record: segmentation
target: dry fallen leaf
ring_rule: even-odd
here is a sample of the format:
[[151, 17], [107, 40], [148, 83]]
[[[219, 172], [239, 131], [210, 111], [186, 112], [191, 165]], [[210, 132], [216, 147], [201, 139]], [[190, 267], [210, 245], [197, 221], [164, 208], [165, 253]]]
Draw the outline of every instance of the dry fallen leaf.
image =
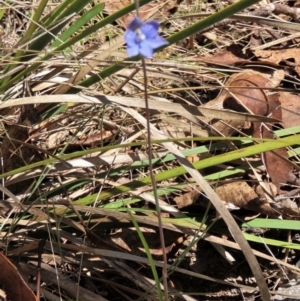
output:
[[[208, 108], [236, 110], [248, 111], [245, 107], [247, 104], [246, 100], [251, 99], [256, 103], [258, 107], [262, 104], [266, 111], [267, 105], [263, 103], [267, 95], [259, 88], [267, 88], [276, 87], [279, 83], [283, 76], [282, 72], [274, 72], [270, 74], [265, 74], [248, 69], [240, 73], [234, 74], [228, 79], [224, 88], [217, 98], [200, 107]], [[232, 136], [237, 130], [241, 130], [245, 125], [244, 121], [230, 119], [230, 117], [227, 119], [223, 117], [222, 120], [217, 120], [204, 117], [201, 117], [201, 120], [212, 126], [206, 128], [208, 128], [209, 135], [217, 135]], [[240, 102], [234, 97], [237, 92], [236, 98], [239, 98], [246, 103]], [[259, 112], [263, 112], [260, 108]], [[254, 93], [254, 98], [252, 94], [252, 93]], [[257, 108], [254, 112], [253, 113], [257, 111]]]
[[1, 269], [0, 278], [0, 285], [2, 289], [7, 295], [7, 300], [16, 301], [36, 301], [36, 297], [32, 291], [25, 282], [21, 276], [18, 272], [16, 267], [12, 264], [2, 252], [0, 252], [0, 265]]
[[224, 108], [226, 108], [240, 112], [248, 112], [252, 113], [256, 115], [266, 116], [268, 112], [268, 97], [263, 89], [268, 85], [269, 79], [261, 74], [245, 73], [241, 73], [234, 78], [230, 83], [229, 93], [228, 97], [224, 100]]
[[266, 215], [277, 218], [282, 214], [271, 207], [269, 203], [264, 199], [260, 199], [253, 189], [245, 182], [234, 182], [232, 183], [225, 184], [216, 188], [216, 192], [221, 199], [222, 200], [229, 203], [233, 203], [236, 206]]
[[223, 65], [225, 61], [227, 66], [228, 65], [233, 65], [239, 62], [244, 62], [248, 60], [248, 56], [244, 54], [241, 48], [237, 45], [231, 45], [227, 47], [226, 48], [226, 49], [219, 52], [217, 52], [213, 55], [207, 58], [204, 58], [204, 62], [210, 64], [219, 64]]
[[298, 94], [294, 94], [286, 92], [281, 92], [281, 90], [278, 94], [279, 100], [281, 104], [282, 110], [282, 125], [285, 129], [286, 128], [297, 126], [299, 125], [300, 115], [300, 97]]
[[198, 199], [200, 195], [199, 191], [193, 190], [192, 191], [185, 193], [179, 196], [174, 198], [175, 203], [176, 202], [178, 209], [181, 209], [190, 205], [194, 204]]
[[[274, 94], [268, 95], [264, 88], [270, 84], [268, 78], [262, 74], [244, 73], [237, 75], [234, 80], [231, 81], [230, 96], [224, 100], [224, 107], [241, 112], [251, 112], [256, 115], [268, 116], [278, 120], [282, 120], [282, 109], [278, 94]], [[288, 155], [285, 148], [280, 149], [262, 154], [263, 162], [272, 181], [277, 187], [279, 189], [281, 183], [287, 182], [289, 173], [292, 170], [293, 166], [288, 160]], [[253, 137], [264, 138], [273, 138], [273, 131], [272, 124], [258, 123], [253, 123], [252, 133]]]
[[255, 55], [261, 59], [262, 60], [267, 60], [270, 62], [278, 64], [282, 62], [286, 62], [288, 64], [292, 63], [295, 67], [295, 71], [300, 75], [300, 49], [298, 48], [287, 48], [289, 49], [269, 50], [256, 50], [254, 51]]
[[[286, 183], [289, 178], [289, 173], [292, 171], [293, 167], [292, 163], [288, 161], [288, 154], [286, 148], [281, 148], [276, 150], [264, 153], [262, 155], [263, 162], [266, 168], [268, 173], [272, 180], [272, 183], [276, 186], [279, 192], [281, 183]], [[282, 113], [281, 104], [278, 98], [278, 94], [268, 95], [268, 110], [267, 114], [273, 116], [274, 118], [282, 120]], [[274, 136], [272, 126], [271, 124], [263, 124], [254, 123], [253, 126], [253, 137], [266, 138], [272, 139]], [[280, 170], [280, 172], [277, 171]]]

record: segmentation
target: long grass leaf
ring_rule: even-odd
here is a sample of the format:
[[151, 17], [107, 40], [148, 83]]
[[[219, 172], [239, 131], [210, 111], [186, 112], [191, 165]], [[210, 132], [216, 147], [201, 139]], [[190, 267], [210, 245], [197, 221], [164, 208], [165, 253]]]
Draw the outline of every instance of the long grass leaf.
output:
[[145, 250], [152, 273], [155, 280], [157, 293], [158, 295], [159, 300], [163, 301], [163, 296], [160, 284], [160, 280], [158, 275], [154, 261], [150, 251], [148, 243], [147, 243], [143, 234], [139, 226], [134, 217], [130, 211], [128, 211], [128, 214], [137, 232], [141, 242]]
[[287, 220], [269, 219], [265, 219], [257, 218], [241, 225], [241, 227], [248, 228], [258, 228], [275, 229], [296, 230], [300, 230], [300, 222], [297, 220]]
[[300, 246], [299, 244], [291, 243], [283, 241], [276, 240], [250, 234], [246, 233], [243, 233], [245, 238], [249, 241], [250, 241], [267, 245], [277, 246], [278, 247], [292, 249], [296, 250], [300, 250]]
[[70, 36], [74, 35], [80, 28], [86, 24], [94, 17], [102, 11], [104, 7], [104, 3], [100, 3], [85, 13], [69, 27], [57, 38], [51, 46], [53, 48], [57, 47], [67, 40]]

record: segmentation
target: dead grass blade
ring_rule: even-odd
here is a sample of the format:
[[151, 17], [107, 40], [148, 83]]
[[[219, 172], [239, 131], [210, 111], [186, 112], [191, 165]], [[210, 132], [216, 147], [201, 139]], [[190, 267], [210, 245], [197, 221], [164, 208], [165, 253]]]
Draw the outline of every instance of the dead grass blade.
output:
[[[78, 95], [47, 95], [13, 99], [8, 100], [0, 105], [0, 109], [9, 107], [29, 104], [52, 103], [75, 103], [98, 104], [116, 104], [126, 106], [130, 106], [138, 108], [145, 108], [144, 100], [139, 98], [134, 98], [118, 96], [100, 95], [96, 96]], [[164, 111], [177, 113], [184, 117], [185, 117], [198, 123], [194, 116], [203, 116], [209, 118], [239, 120], [253, 122], [278, 122], [277, 119], [261, 116], [256, 116], [251, 114], [241, 113], [231, 111], [221, 110], [183, 105], [169, 102], [168, 100], [156, 100], [152, 99], [149, 104], [150, 109], [162, 110]]]

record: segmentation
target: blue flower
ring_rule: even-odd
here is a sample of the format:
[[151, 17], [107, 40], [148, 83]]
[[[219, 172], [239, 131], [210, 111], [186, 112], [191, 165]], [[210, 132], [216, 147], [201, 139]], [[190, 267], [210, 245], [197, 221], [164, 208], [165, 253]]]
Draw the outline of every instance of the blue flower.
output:
[[125, 40], [127, 44], [127, 52], [129, 57], [135, 56], [139, 54], [147, 58], [151, 58], [155, 49], [168, 44], [166, 40], [158, 35], [159, 23], [156, 21], [150, 21], [143, 23], [139, 17], [135, 17], [131, 22], [124, 36]]

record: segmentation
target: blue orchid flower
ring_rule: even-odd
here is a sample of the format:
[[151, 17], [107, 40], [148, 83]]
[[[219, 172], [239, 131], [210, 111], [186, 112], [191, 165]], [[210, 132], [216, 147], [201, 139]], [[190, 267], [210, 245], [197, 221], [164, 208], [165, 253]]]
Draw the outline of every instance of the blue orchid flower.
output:
[[168, 45], [168, 41], [158, 35], [159, 23], [156, 21], [150, 21], [143, 23], [139, 17], [135, 17], [131, 22], [124, 36], [125, 40], [127, 44], [127, 52], [129, 57], [135, 56], [139, 54], [146, 58], [151, 58], [153, 55], [154, 49], [158, 48], [165, 45]]

